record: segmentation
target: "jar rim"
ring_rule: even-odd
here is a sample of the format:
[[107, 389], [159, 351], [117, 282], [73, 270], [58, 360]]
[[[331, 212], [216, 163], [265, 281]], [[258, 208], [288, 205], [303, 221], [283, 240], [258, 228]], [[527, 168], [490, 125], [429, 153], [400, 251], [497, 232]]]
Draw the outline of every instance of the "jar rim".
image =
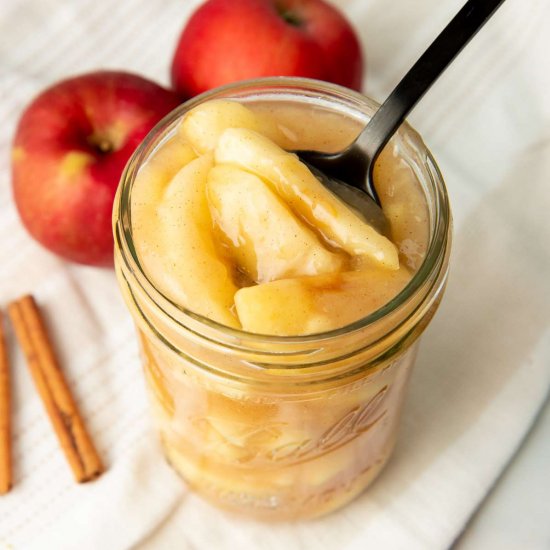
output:
[[[138, 169], [160, 140], [159, 135], [175, 124], [185, 112], [206, 101], [227, 96], [231, 93], [270, 90], [276, 92], [287, 89], [290, 93], [301, 90], [320, 93], [335, 99], [351, 101], [376, 109], [380, 104], [370, 98], [350, 89], [334, 84], [313, 79], [293, 77], [267, 77], [236, 82], [203, 93], [188, 100], [179, 106], [157, 123], [134, 152], [124, 169], [118, 191], [119, 197], [115, 202], [115, 243], [120, 248], [125, 263], [145, 294], [167, 315], [178, 324], [185, 325], [183, 321], [191, 319], [214, 333], [238, 341], [267, 344], [304, 344], [334, 339], [363, 329], [387, 317], [411, 299], [436, 270], [441, 270], [446, 249], [451, 221], [449, 199], [442, 175], [433, 156], [420, 136], [408, 123], [404, 122], [398, 133], [405, 131], [413, 137], [415, 144], [425, 156], [426, 173], [434, 193], [434, 213], [429, 245], [422, 263], [406, 286], [388, 302], [368, 315], [341, 327], [327, 331], [303, 335], [285, 336], [254, 333], [228, 326], [192, 311], [171, 300], [159, 290], [143, 269], [133, 242], [131, 219], [131, 191]], [[437, 272], [434, 282], [439, 279]]]

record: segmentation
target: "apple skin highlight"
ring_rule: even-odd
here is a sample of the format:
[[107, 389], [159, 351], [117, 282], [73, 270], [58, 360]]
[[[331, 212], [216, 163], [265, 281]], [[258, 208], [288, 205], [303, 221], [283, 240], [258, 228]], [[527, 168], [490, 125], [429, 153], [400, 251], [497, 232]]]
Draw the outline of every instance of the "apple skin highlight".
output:
[[363, 78], [364, 62], [360, 43], [351, 25], [337, 9], [322, 0], [208, 0], [190, 18], [179, 39], [172, 64], [171, 72], [173, 87], [184, 96], [192, 96], [228, 83], [251, 78], [274, 76], [300, 76], [333, 82], [360, 91]]
[[64, 80], [42, 92], [25, 110], [18, 124], [12, 148], [12, 177], [14, 198], [22, 221], [31, 235], [49, 250], [71, 261], [96, 266], [110, 266], [113, 260], [113, 240], [111, 226], [111, 215], [113, 200], [123, 169], [130, 156], [149, 131], [161, 118], [181, 103], [179, 96], [140, 76], [118, 71], [99, 71]]

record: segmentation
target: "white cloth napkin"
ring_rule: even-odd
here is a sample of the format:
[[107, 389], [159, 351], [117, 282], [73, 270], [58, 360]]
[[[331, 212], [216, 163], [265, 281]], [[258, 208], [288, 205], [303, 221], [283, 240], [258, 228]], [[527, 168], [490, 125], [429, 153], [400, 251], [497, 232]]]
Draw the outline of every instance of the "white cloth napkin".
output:
[[[151, 426], [132, 326], [111, 271], [68, 265], [37, 246], [22, 229], [10, 195], [9, 144], [22, 109], [43, 87], [63, 77], [101, 67], [132, 70], [166, 84], [172, 51], [180, 29], [199, 0], [172, 1], [122, 0], [115, 2], [49, 0], [2, 0], [0, 14], [0, 307], [24, 292], [33, 291], [44, 308], [66, 372], [108, 469], [98, 481], [83, 485], [74, 484], [18, 350], [11, 346], [14, 368], [15, 489], [0, 499], [0, 549], [236, 549], [445, 549], [452, 543], [519, 445], [543, 401], [550, 383], [550, 187], [550, 63], [547, 55], [550, 31], [550, 4], [544, 0], [508, 0], [418, 106], [410, 119], [433, 151], [447, 182], [455, 216], [455, 238], [451, 275], [444, 303], [425, 335], [412, 381], [396, 452], [384, 473], [366, 493], [341, 511], [316, 521], [272, 526], [239, 519], [212, 508], [190, 492], [163, 461]], [[366, 91], [380, 101], [461, 5], [463, 0], [369, 0], [335, 1], [354, 22], [367, 52]]]

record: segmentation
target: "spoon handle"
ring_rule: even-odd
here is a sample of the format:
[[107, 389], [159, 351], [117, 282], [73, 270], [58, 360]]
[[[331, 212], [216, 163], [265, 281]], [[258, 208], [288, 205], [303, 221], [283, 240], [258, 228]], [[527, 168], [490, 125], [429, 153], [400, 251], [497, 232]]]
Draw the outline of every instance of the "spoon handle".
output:
[[368, 169], [373, 170], [374, 162], [383, 148], [416, 104], [463, 48], [492, 15], [504, 0], [468, 0], [461, 9], [412, 67], [373, 116], [363, 131], [356, 140], [356, 144], [366, 153], [371, 162]]

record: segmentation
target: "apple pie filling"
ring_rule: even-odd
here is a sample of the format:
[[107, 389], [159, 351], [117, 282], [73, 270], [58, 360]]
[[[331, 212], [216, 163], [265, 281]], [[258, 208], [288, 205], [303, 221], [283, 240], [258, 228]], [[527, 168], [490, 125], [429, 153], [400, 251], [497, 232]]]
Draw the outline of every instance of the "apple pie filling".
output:
[[[403, 169], [388, 151], [377, 172], [382, 204], [391, 225], [391, 239], [377, 232], [356, 211], [326, 189], [289, 149], [326, 147], [316, 136], [330, 134], [333, 114], [316, 112], [316, 135], [308, 129], [307, 112], [300, 115], [289, 105], [285, 116], [278, 110], [276, 117], [265, 105], [245, 105], [230, 100], [211, 100], [191, 110], [181, 121], [176, 134], [158, 150], [138, 174], [133, 190], [132, 217], [136, 246], [145, 270], [157, 287], [175, 303], [222, 324], [254, 333], [289, 336], [317, 333], [339, 328], [367, 315], [387, 302], [405, 286], [425, 254], [428, 235], [428, 215], [425, 201], [410, 169]], [[352, 124], [346, 133], [351, 137], [356, 129]], [[337, 134], [342, 142], [346, 132]]]

